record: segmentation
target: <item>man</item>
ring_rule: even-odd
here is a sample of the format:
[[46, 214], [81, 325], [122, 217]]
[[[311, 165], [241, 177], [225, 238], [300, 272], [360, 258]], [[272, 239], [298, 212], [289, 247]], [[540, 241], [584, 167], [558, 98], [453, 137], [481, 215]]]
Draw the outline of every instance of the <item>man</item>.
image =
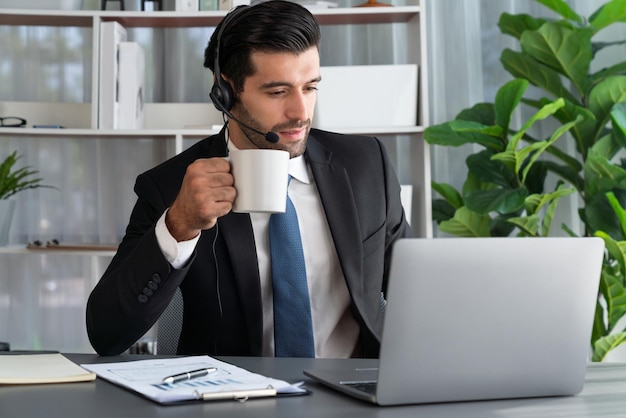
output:
[[224, 112], [229, 120], [222, 131], [136, 178], [135, 192], [138, 196], [126, 233], [112, 262], [93, 291], [87, 305], [87, 329], [92, 345], [100, 355], [115, 355], [127, 349], [156, 322], [179, 286], [184, 300], [183, 325], [177, 353], [183, 354], [275, 356], [271, 259], [268, 234], [269, 214], [243, 214], [230, 211], [237, 193], [227, 157], [229, 149], [272, 148], [290, 151], [290, 176], [289, 193], [297, 212], [303, 245], [314, 335], [314, 355], [318, 357], [377, 356], [384, 312], [384, 297], [391, 247], [396, 239], [412, 235], [401, 205], [399, 184], [381, 143], [376, 138], [342, 135], [311, 129], [317, 87], [320, 82], [319, 27], [311, 13], [295, 2], [271, 1], [240, 7], [230, 12], [217, 27], [205, 52], [205, 66], [214, 71], [215, 81], [211, 96], [216, 107]]

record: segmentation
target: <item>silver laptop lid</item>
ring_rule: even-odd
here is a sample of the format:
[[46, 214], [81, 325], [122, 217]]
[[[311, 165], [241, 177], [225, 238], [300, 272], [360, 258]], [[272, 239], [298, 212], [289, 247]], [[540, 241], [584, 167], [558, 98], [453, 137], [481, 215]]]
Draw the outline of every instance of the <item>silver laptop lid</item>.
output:
[[393, 249], [376, 400], [381, 405], [578, 394], [583, 385], [604, 247], [603, 241], [597, 238], [440, 238], [436, 239], [406, 239], [398, 241]]

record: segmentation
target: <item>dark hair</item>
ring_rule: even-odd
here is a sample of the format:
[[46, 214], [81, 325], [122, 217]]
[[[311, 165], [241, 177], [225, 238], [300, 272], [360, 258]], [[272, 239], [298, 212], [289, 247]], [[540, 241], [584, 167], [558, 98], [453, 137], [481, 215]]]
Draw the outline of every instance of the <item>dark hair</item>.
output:
[[246, 78], [254, 74], [256, 70], [253, 66], [250, 57], [253, 52], [291, 52], [297, 54], [304, 52], [312, 47], [319, 48], [320, 36], [319, 24], [309, 10], [298, 4], [290, 1], [276, 0], [271, 0], [248, 6], [239, 6], [228, 13], [224, 19], [220, 22], [213, 33], [205, 50], [204, 66], [215, 72], [214, 64], [217, 42], [217, 36], [220, 32], [222, 25], [226, 23], [219, 40], [220, 44], [219, 58], [220, 72], [226, 76], [233, 84], [235, 94], [241, 92]]

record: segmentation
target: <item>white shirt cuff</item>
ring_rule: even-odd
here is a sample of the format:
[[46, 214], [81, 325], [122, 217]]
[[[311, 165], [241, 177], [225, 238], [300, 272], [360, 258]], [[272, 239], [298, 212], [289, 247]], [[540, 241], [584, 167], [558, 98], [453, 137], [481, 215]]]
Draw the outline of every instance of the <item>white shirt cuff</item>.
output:
[[178, 242], [176, 240], [170, 233], [165, 223], [165, 218], [168, 210], [166, 210], [157, 222], [155, 230], [157, 241], [161, 250], [167, 261], [171, 264], [173, 268], [178, 269], [184, 266], [191, 257], [199, 239], [200, 234], [191, 240]]

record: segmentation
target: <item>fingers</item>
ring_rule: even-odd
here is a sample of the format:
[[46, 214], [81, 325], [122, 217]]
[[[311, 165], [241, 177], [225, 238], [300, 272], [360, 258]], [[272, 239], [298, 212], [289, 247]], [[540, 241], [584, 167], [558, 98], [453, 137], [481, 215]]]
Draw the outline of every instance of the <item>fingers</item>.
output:
[[167, 214], [166, 221], [167, 226], [172, 236], [179, 241], [190, 239], [196, 236], [201, 230], [208, 229], [214, 226], [218, 218], [230, 212], [236, 195], [233, 176], [230, 172], [230, 163], [222, 158], [198, 159], [188, 166], [178, 195]]

